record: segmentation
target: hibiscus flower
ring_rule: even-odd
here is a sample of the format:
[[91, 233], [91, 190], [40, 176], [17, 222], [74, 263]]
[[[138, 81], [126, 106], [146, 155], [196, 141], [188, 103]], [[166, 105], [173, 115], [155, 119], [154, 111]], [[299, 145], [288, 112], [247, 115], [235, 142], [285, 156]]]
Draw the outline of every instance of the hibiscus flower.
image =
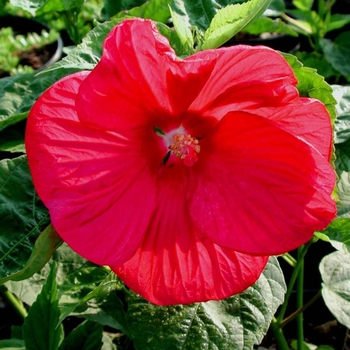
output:
[[291, 250], [310, 240], [315, 230], [324, 229], [335, 216], [335, 205], [331, 195], [335, 182], [335, 174], [329, 163], [332, 143], [332, 130], [329, 116], [323, 104], [316, 100], [299, 96], [292, 70], [280, 54], [266, 47], [235, 46], [199, 52], [184, 59], [178, 59], [166, 38], [160, 35], [155, 24], [147, 19], [124, 20], [109, 33], [104, 43], [102, 59], [92, 71], [84, 71], [65, 77], [47, 90], [34, 105], [27, 120], [26, 145], [30, 167], [37, 192], [49, 210], [53, 226], [72, 249], [93, 263], [110, 266], [125, 284], [152, 302], [163, 305], [221, 299], [243, 291], [257, 280], [266, 264], [268, 257]]

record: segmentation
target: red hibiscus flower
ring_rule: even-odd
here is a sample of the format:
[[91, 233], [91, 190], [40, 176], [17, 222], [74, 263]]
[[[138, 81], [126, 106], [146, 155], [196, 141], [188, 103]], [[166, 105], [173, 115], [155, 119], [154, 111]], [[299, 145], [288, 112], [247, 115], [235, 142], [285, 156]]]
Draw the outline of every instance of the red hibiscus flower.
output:
[[85, 71], [68, 76], [56, 83], [41, 96], [31, 111], [28, 119], [26, 141], [29, 163], [38, 194], [49, 209], [53, 225], [65, 241], [78, 253], [97, 264], [109, 265], [128, 286], [152, 302], [162, 305], [221, 299], [242, 291], [254, 283], [264, 269], [269, 255], [280, 254], [300, 246], [311, 238], [314, 231], [325, 228], [335, 215], [335, 205], [331, 195], [335, 182], [334, 172], [330, 164], [332, 130], [327, 110], [318, 100], [299, 97], [293, 72], [281, 55], [269, 48], [241, 46], [199, 52], [183, 60], [177, 58], [167, 39], [159, 34], [154, 23], [148, 20], [135, 19], [124, 21], [113, 29], [105, 40], [102, 59], [92, 72]]

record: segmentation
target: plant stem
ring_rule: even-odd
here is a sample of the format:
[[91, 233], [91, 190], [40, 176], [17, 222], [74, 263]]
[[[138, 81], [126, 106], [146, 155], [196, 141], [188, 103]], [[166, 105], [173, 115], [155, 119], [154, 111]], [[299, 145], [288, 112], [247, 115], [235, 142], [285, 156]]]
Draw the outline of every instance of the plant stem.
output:
[[27, 312], [23, 305], [23, 303], [14, 295], [8, 290], [3, 290], [2, 293], [4, 297], [7, 301], [13, 308], [15, 311], [21, 318], [23, 321], [26, 317], [27, 315]]
[[276, 318], [273, 318], [270, 326], [270, 330], [272, 331], [274, 337], [277, 344], [277, 348], [280, 350], [288, 350], [290, 349], [288, 345], [287, 341], [285, 337], [278, 321]]
[[294, 312], [287, 317], [281, 322], [280, 327], [282, 328], [297, 317], [301, 312], [303, 312], [315, 302], [322, 294], [320, 289], [315, 296], [299, 309]]
[[281, 256], [290, 266], [294, 268], [297, 262], [297, 261], [291, 254], [287, 252], [287, 253], [282, 254]]
[[297, 262], [292, 273], [288, 286], [284, 302], [282, 305], [278, 315], [277, 320], [278, 324], [281, 324], [284, 317], [293, 288], [299, 272], [299, 270], [303, 262], [303, 259], [309, 247], [313, 242], [311, 239], [310, 241], [301, 248], [301, 250], [298, 261]]
[[[300, 260], [300, 266], [298, 275], [297, 280], [297, 307], [299, 310], [303, 307], [304, 281], [304, 260], [305, 254], [301, 257], [302, 251], [302, 247], [298, 247], [298, 263]], [[304, 339], [303, 316], [303, 312], [299, 312], [297, 316], [297, 339], [298, 349], [303, 349]]]

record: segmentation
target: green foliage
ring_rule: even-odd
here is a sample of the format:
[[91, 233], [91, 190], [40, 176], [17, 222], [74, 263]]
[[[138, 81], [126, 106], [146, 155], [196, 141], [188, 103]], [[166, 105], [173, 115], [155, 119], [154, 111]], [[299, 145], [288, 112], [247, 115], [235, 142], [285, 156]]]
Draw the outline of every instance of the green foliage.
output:
[[58, 350], [77, 350], [75, 349], [92, 350], [101, 349], [102, 345], [102, 334], [103, 328], [100, 324], [93, 322], [89, 321], [85, 321], [72, 331], [64, 340], [60, 346]]
[[36, 300], [31, 307], [23, 325], [23, 335], [26, 349], [29, 350], [56, 350], [63, 339], [64, 334], [63, 327], [59, 322], [59, 318], [60, 312], [58, 307], [57, 290], [56, 273], [57, 269], [56, 265], [52, 265], [51, 271], [41, 291]]
[[29, 33], [26, 35], [14, 35], [13, 29], [10, 27], [0, 28], [0, 69], [13, 75], [18, 73], [18, 69], [17, 71], [16, 68], [20, 62], [21, 54], [25, 52], [29, 52], [36, 49], [39, 49], [47, 45], [52, 43], [57, 40], [59, 36], [57, 32], [53, 30], [48, 31], [42, 30], [41, 34], [33, 33]]
[[222, 45], [245, 27], [254, 22], [267, 8], [271, 0], [251, 0], [245, 3], [230, 5], [218, 11], [212, 20], [209, 27], [204, 34], [204, 39], [203, 43], [200, 47], [203, 49], [216, 48]]
[[337, 251], [330, 254], [323, 258], [320, 264], [320, 270], [323, 281], [322, 290], [322, 295], [327, 306], [337, 320], [348, 328], [350, 328], [350, 263], [349, 254]]
[[350, 86], [332, 85], [333, 91], [333, 95], [337, 102], [336, 109], [337, 117], [335, 121], [335, 142], [336, 144], [344, 142], [350, 139]]
[[268, 328], [274, 313], [283, 300], [285, 291], [285, 285], [283, 275], [276, 258], [270, 258], [268, 265], [257, 282], [243, 293], [221, 301], [211, 301], [204, 303], [197, 303], [189, 305], [181, 305], [166, 307], [158, 307], [147, 302], [134, 293], [130, 293], [127, 300], [128, 304], [127, 319], [130, 331], [129, 335], [134, 341], [134, 345], [137, 350], [156, 350], [165, 348], [170, 350], [181, 349], [187, 350], [198, 349], [251, 349], [254, 344], [259, 344]]
[[150, 0], [143, 4], [138, 7], [134, 7], [129, 10], [125, 10], [117, 13], [113, 18], [122, 18], [126, 16], [144, 18], [150, 19], [159, 22], [164, 23], [168, 21], [170, 17], [170, 13], [169, 6], [170, 0]]
[[10, 0], [10, 3], [14, 6], [19, 7], [24, 10], [29, 12], [33, 16], [37, 16], [42, 14], [56, 11], [60, 12], [67, 11], [78, 8], [80, 8], [84, 0]]
[[[124, 349], [133, 341], [136, 349], [148, 350], [155, 349], [250, 349], [261, 342], [278, 307], [283, 301], [286, 290], [282, 272], [276, 258], [272, 257], [259, 280], [244, 292], [225, 300], [158, 308], [126, 288], [110, 270], [87, 262], [64, 244], [58, 248], [61, 241], [50, 224], [48, 212], [38, 198], [33, 187], [26, 156], [0, 161], [0, 283], [5, 283], [6, 288], [29, 306], [29, 314], [23, 326], [23, 341], [18, 329], [13, 331], [13, 339], [0, 340], [0, 348], [26, 349], [117, 349], [112, 339], [102, 331], [107, 326], [117, 331], [127, 344]], [[0, 150], [24, 152], [23, 139], [16, 131], [19, 122], [23, 122], [34, 102], [43, 91], [61, 78], [74, 72], [93, 69], [101, 57], [103, 41], [110, 30], [124, 18], [136, 16], [156, 20], [160, 32], [167, 37], [179, 57], [185, 57], [197, 50], [218, 47], [242, 29], [256, 34], [262, 31], [282, 32], [292, 35], [305, 29], [305, 35], [321, 35], [349, 23], [348, 15], [331, 15], [327, 21], [312, 12], [313, 0], [294, 0], [301, 19], [296, 27], [278, 20], [260, 17], [269, 4], [269, 0], [251, 0], [242, 4], [231, 0], [171, 1], [172, 22], [175, 28], [165, 25], [170, 17], [169, 0], [151, 0], [147, 2], [140, 0], [104, 1], [103, 20], [114, 16], [110, 22], [94, 23], [95, 28], [86, 34], [78, 22], [82, 15], [83, 0], [11, 0], [11, 3], [37, 16], [49, 17], [57, 11], [77, 43], [85, 35], [81, 43], [73, 48], [66, 57], [40, 74], [28, 73], [18, 74], [0, 80]], [[323, 51], [312, 56], [317, 67], [324, 66], [319, 72], [304, 65], [292, 55], [284, 55], [299, 81], [298, 88], [301, 95], [319, 99], [326, 105], [334, 124], [337, 159], [335, 163], [338, 175], [338, 218], [320, 234], [340, 251], [325, 258], [320, 266], [324, 283], [322, 292], [327, 305], [339, 321], [349, 327], [349, 275], [348, 256], [342, 253], [349, 250], [350, 240], [350, 124], [349, 87], [333, 85], [333, 89], [324, 81], [324, 76], [348, 76], [347, 48], [348, 34], [343, 34], [333, 42], [327, 39], [318, 40]], [[61, 323], [69, 316], [78, 316], [83, 322], [64, 339]], [[275, 1], [268, 10], [283, 14], [284, 8], [282, 2]], [[88, 20], [97, 19], [91, 11]], [[305, 56], [300, 56], [301, 61], [307, 63]]]
[[336, 37], [334, 41], [332, 41], [329, 39], [321, 39], [320, 44], [326, 59], [330, 64], [334, 70], [338, 72], [345, 77], [350, 81], [350, 64], [349, 60], [350, 54], [350, 49], [349, 45], [350, 37], [350, 31], [345, 31]]
[[126, 11], [134, 8], [140, 6], [146, 2], [146, 0], [122, 0], [118, 1], [112, 0], [105, 0], [103, 1], [104, 5], [103, 8], [101, 12], [103, 21], [104, 20], [108, 20], [115, 15], [123, 11]]
[[26, 264], [34, 249], [35, 240], [38, 236], [50, 222], [47, 210], [39, 199], [34, 189], [28, 167], [26, 155], [11, 160], [7, 159], [0, 161], [0, 228], [0, 282], [6, 280], [23, 269], [27, 269]]
[[324, 103], [331, 117], [332, 123], [334, 123], [336, 116], [335, 108], [336, 102], [332, 94], [332, 89], [330, 85], [324, 80], [324, 77], [317, 74], [316, 70], [308, 67], [303, 66], [301, 62], [297, 60], [297, 59], [294, 55], [282, 53], [284, 57], [292, 68], [296, 77], [298, 81], [297, 87], [301, 96], [315, 98], [319, 100]]
[[251, 24], [243, 29], [244, 31], [250, 34], [254, 35], [258, 35], [262, 33], [266, 33], [285, 34], [292, 36], [298, 36], [298, 33], [289, 26], [283, 21], [279, 18], [274, 19], [267, 17], [260, 17]]

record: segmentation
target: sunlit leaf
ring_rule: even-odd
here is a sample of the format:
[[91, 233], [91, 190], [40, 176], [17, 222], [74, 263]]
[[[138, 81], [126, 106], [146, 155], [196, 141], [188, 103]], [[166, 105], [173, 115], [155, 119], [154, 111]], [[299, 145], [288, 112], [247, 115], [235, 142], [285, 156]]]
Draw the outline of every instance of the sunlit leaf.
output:
[[350, 86], [332, 85], [333, 91], [333, 95], [337, 101], [336, 110], [337, 117], [335, 121], [335, 143], [341, 143], [346, 141], [350, 139]]
[[350, 328], [350, 255], [337, 250], [336, 252], [330, 254], [323, 258], [320, 264], [320, 270], [323, 281], [322, 288], [322, 295], [327, 306], [337, 320], [348, 328]]
[[231, 349], [251, 349], [254, 344], [259, 344], [266, 332], [277, 307], [283, 302], [285, 289], [285, 285], [283, 275], [276, 258], [271, 258], [266, 268], [256, 284], [240, 294], [221, 301], [212, 301], [187, 305], [179, 305], [168, 307], [159, 307], [149, 303], [134, 293], [130, 293], [128, 300], [127, 318], [129, 326], [129, 335], [134, 341], [135, 348], [139, 350], [178, 349], [186, 350], [201, 349], [225, 349], [229, 343]]
[[231, 38], [245, 27], [254, 22], [254, 20], [261, 16], [268, 6], [271, 0], [251, 0], [242, 4], [236, 4], [227, 6], [218, 11], [212, 20], [209, 27], [204, 34], [204, 40], [200, 49], [210, 49], [219, 47]]

